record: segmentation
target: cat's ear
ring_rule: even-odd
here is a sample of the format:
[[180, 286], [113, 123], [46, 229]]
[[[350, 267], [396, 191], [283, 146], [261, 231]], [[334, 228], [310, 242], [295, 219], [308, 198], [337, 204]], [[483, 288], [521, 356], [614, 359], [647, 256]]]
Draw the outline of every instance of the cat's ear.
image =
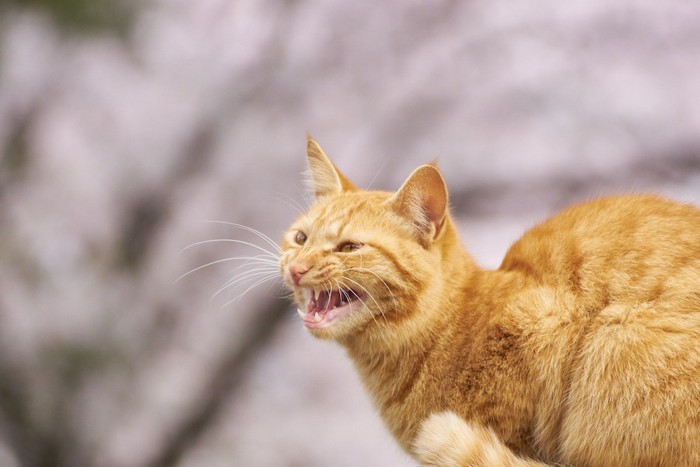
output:
[[344, 191], [353, 191], [357, 189], [333, 164], [317, 142], [307, 135], [307, 157], [309, 166], [310, 178], [310, 184], [316, 197], [320, 197], [340, 193]]
[[420, 240], [430, 242], [436, 240], [442, 231], [448, 212], [448, 194], [446, 184], [442, 175], [434, 164], [418, 167], [408, 178], [401, 187], [388, 201], [394, 211], [411, 222], [415, 227]]

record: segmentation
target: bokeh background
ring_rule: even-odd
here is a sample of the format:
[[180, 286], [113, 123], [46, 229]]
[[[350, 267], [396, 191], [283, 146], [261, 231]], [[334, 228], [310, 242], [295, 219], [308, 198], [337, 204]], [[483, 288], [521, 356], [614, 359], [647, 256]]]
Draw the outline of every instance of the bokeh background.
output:
[[265, 254], [245, 242], [276, 252], [266, 241], [240, 227], [210, 221], [243, 223], [277, 240], [308, 199], [303, 183], [306, 131], [311, 132], [346, 175], [361, 186], [395, 189], [415, 166], [437, 157], [448, 181], [455, 215], [465, 244], [483, 267], [496, 267], [509, 244], [530, 226], [571, 202], [610, 193], [653, 191], [700, 205], [700, 3], [684, 1], [537, 0], [532, 2], [409, 0], [336, 2], [303, 0], [3, 0], [0, 4], [0, 466], [208, 467], [241, 466], [415, 466], [388, 437], [341, 348], [307, 336], [265, 258], [222, 261], [180, 276], [212, 261]]

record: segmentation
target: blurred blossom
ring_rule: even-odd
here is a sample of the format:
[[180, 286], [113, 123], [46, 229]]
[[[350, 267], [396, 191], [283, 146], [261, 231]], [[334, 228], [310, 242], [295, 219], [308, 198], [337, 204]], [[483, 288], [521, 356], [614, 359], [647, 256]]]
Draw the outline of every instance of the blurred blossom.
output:
[[[232, 258], [262, 254], [256, 247], [275, 249], [259, 236], [235, 226], [206, 221], [228, 221], [253, 227], [276, 241], [309, 199], [303, 184], [305, 134], [311, 132], [346, 175], [359, 185], [394, 190], [415, 166], [437, 157], [450, 186], [453, 211], [466, 244], [483, 266], [495, 268], [506, 249], [525, 229], [568, 203], [607, 193], [653, 191], [700, 205], [700, 76], [699, 5], [689, 2], [543, 0], [533, 3], [418, 1], [360, 2], [227, 0], [129, 2], [125, 0], [12, 0], [0, 4], [0, 465], [140, 467], [181, 466], [415, 466], [388, 436], [340, 348], [308, 337], [287, 304], [278, 278], [240, 295], [275, 266]], [[261, 274], [224, 287], [237, 273]]]

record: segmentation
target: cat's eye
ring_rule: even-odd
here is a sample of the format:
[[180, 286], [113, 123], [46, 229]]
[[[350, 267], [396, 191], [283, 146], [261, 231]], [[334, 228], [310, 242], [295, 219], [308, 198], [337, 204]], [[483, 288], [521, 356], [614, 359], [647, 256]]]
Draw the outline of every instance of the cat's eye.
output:
[[296, 234], [294, 239], [297, 244], [302, 245], [306, 242], [307, 238], [307, 236], [304, 232], [300, 231], [299, 230]]
[[362, 247], [362, 243], [352, 242], [342, 242], [338, 247], [338, 251], [344, 253], [349, 253], [357, 250]]

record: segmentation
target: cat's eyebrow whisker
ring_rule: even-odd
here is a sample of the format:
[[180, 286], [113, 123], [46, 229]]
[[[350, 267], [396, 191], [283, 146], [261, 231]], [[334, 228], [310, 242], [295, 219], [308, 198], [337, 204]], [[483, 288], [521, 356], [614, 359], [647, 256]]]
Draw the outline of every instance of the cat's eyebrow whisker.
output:
[[185, 277], [195, 272], [205, 268], [213, 265], [231, 261], [240, 260], [244, 260], [247, 262], [239, 267], [242, 267], [252, 263], [258, 263], [263, 264], [276, 265], [277, 263], [270, 260], [264, 259], [258, 256], [237, 256], [235, 257], [230, 257], [217, 260], [210, 262], [190, 270], [177, 278], [174, 282], [176, 283]]
[[385, 158], [377, 172], [367, 186], [366, 190], [370, 190], [373, 184], [384, 168], [389, 159], [390, 158], [386, 157]]
[[221, 221], [203, 221], [206, 223], [212, 223], [225, 225], [244, 230], [254, 234], [263, 240], [275, 249], [279, 255], [282, 251], [280, 245], [278, 244], [268, 236], [258, 230], [248, 226], [241, 224], [231, 222]]
[[300, 204], [299, 202], [290, 196], [280, 192], [276, 192], [277, 199], [282, 201], [290, 207], [295, 210], [300, 214], [304, 212], [305, 210]]
[[299, 187], [297, 185], [297, 190], [300, 194], [301, 192], [302, 199], [303, 197], [305, 202], [306, 200], [307, 205], [311, 205], [313, 201], [313, 200], [308, 192], [303, 190]]
[[189, 249], [196, 246], [206, 244], [220, 242], [230, 242], [244, 245], [249, 246], [258, 250], [262, 252], [267, 256], [276, 260], [279, 260], [279, 256], [272, 252], [260, 246], [246, 241], [234, 239], [222, 238], [214, 239], [201, 241], [193, 243], [187, 246], [181, 250], [180, 254]]

